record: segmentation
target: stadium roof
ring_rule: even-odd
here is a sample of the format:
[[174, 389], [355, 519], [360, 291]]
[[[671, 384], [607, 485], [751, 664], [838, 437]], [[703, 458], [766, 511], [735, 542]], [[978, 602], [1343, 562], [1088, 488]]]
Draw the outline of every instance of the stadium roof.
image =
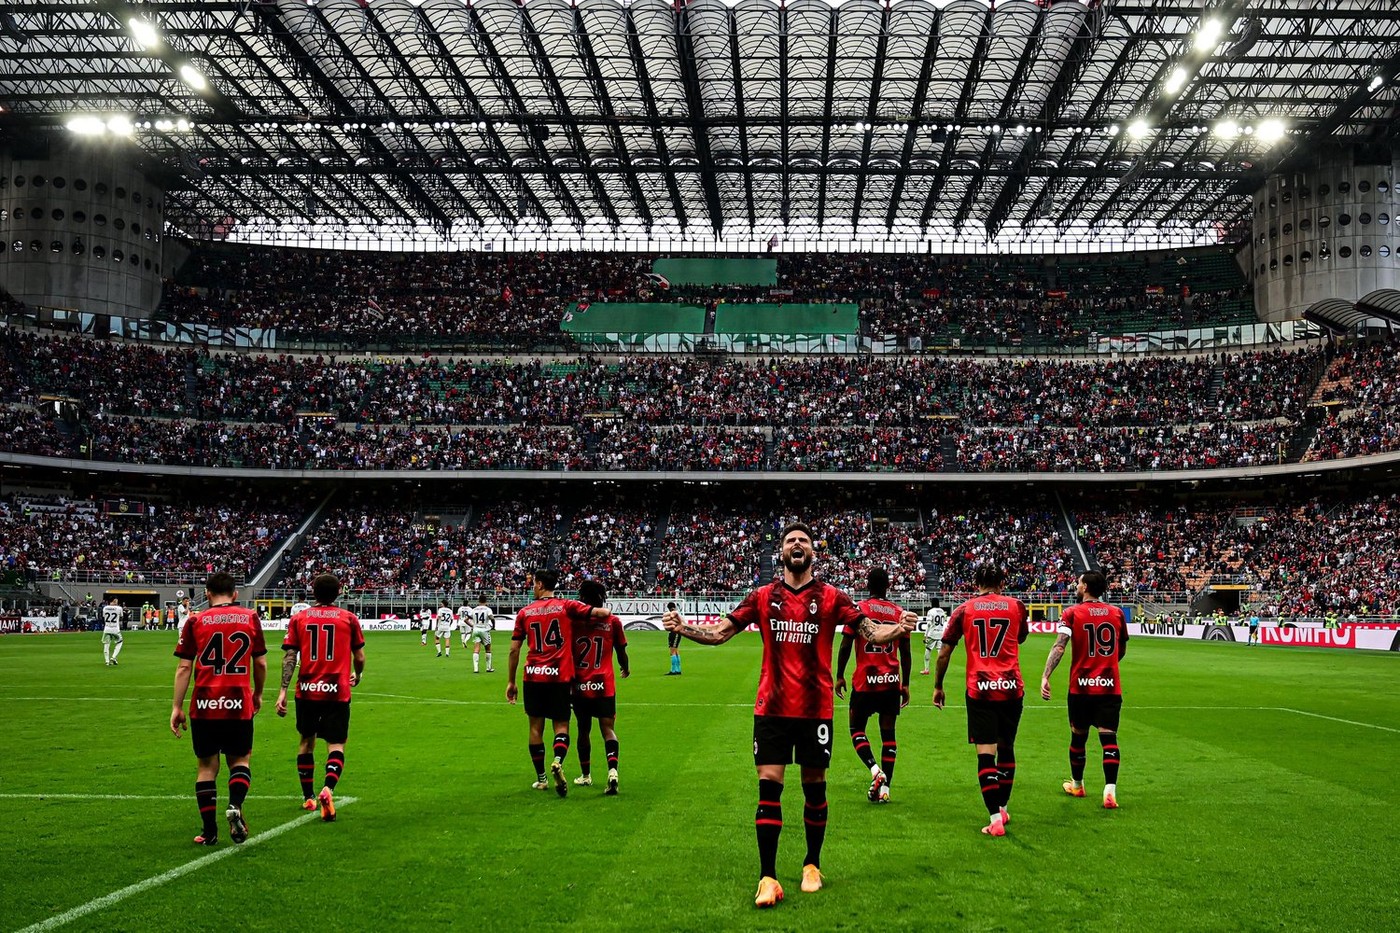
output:
[[1400, 5], [1393, 0], [1258, 1], [1128, 0], [1033, 2], [1023, 0], [692, 1], [558, 0], [150, 0], [142, 3], [35, 0], [0, 12], [0, 123], [11, 147], [33, 141], [36, 130], [126, 135], [167, 187], [168, 223], [185, 233], [313, 243], [362, 236], [449, 244], [496, 237], [657, 238], [680, 235], [721, 245], [768, 242], [932, 244], [936, 248], [991, 242], [1163, 245], [1212, 241], [1249, 222], [1249, 193], [1279, 165], [1297, 164], [1330, 141], [1394, 143], [1400, 97]]

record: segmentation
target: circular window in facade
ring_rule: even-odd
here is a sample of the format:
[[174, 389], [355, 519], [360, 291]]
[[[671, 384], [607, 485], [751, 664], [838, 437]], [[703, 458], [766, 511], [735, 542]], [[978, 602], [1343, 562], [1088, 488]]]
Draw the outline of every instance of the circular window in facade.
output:
[[37, 239], [32, 239], [29, 244], [29, 248], [31, 252], [37, 253], [42, 250], [42, 245], [41, 241]]
[[83, 223], [87, 221], [87, 216], [83, 210], [76, 210], [73, 215], [73, 220], [77, 223]]
[[30, 215], [32, 219], [39, 220], [43, 218], [43, 208], [35, 207], [30, 210]]
[[85, 191], [89, 184], [83, 179], [79, 178], [74, 181], [74, 187], [76, 191]]
[[58, 240], [53, 240], [50, 245], [50, 251], [53, 253], [62, 253], [64, 249], [63, 243]]
[[1391, 248], [1387, 245], [1383, 244], [1378, 248], [1378, 252], [1381, 257], [1388, 257], [1391, 253]]
[[1286, 267], [1290, 267], [1294, 264], [1293, 254], [1286, 254], [1283, 260], [1283, 265]]
[[56, 176], [53, 180], [52, 184], [55, 189], [64, 189], [67, 183], [65, 178], [62, 176]]
[[1370, 258], [1373, 253], [1372, 247], [1369, 245], [1362, 245], [1360, 248], [1359, 253], [1362, 258]]
[[93, 223], [100, 227], [106, 225], [107, 220], [104, 214], [98, 213], [93, 216]]
[[18, 252], [22, 252], [24, 248], [23, 240], [17, 239], [13, 241], [12, 246], [13, 251]]
[[1318, 191], [1319, 197], [1327, 197], [1331, 192], [1330, 186], [1326, 184], [1319, 185]]
[[14, 184], [16, 188], [21, 188], [25, 185], [27, 180], [25, 176], [20, 175], [15, 177]]
[[1279, 262], [1277, 258], [1271, 258], [1269, 266], [1271, 270], [1277, 270]]
[[42, 187], [47, 183], [47, 178], [42, 175], [35, 175], [32, 179], [32, 185], [37, 188]]
[[105, 247], [98, 245], [92, 249], [92, 254], [95, 258], [100, 260], [106, 258], [106, 251]]
[[1318, 225], [1319, 229], [1325, 229], [1329, 227], [1331, 223], [1331, 218], [1327, 215], [1322, 215], [1318, 220]]
[[1290, 235], [1293, 231], [1293, 223], [1285, 223], [1283, 226], [1282, 231], [1284, 235]]
[[1300, 253], [1299, 260], [1301, 264], [1306, 264], [1310, 262], [1312, 258], [1312, 255], [1310, 251], [1305, 250]]
[[1338, 184], [1337, 188], [1338, 194], [1346, 194], [1350, 192], [1351, 186], [1348, 181], [1343, 181]]
[[113, 262], [120, 263], [124, 260], [125, 256], [121, 249], [114, 249], [112, 253]]
[[126, 189], [122, 186], [117, 186], [115, 189], [115, 197], [118, 199], [124, 199], [126, 196]]
[[85, 251], [85, 246], [81, 240], [75, 240], [72, 246], [72, 253], [76, 256], [81, 256]]
[[1348, 246], [1342, 246], [1338, 251], [1340, 258], [1346, 259], [1352, 257], [1352, 249]]
[[98, 182], [94, 189], [95, 193], [100, 196], [104, 196], [108, 194], [109, 188], [105, 182]]
[[126, 225], [125, 221], [121, 217], [116, 217], [112, 222], [114, 229], [121, 231], [125, 229]]
[[55, 221], [62, 221], [66, 215], [62, 209], [55, 208], [51, 213], [51, 218]]
[[1358, 220], [1361, 225], [1369, 225], [1372, 219], [1371, 215], [1365, 211], [1358, 215]]
[[1377, 215], [1377, 222], [1383, 226], [1388, 225], [1390, 221], [1390, 216], [1386, 212], [1382, 212]]
[[1339, 214], [1337, 220], [1338, 225], [1344, 227], [1349, 225], [1351, 221], [1351, 214], [1344, 212]]
[[1299, 223], [1299, 230], [1304, 232], [1310, 230], [1312, 226], [1312, 222], [1310, 218], [1303, 218]]
[[1370, 182], [1366, 180], [1363, 180], [1358, 183], [1357, 187], [1359, 192], [1364, 193], [1369, 192], [1371, 188]]

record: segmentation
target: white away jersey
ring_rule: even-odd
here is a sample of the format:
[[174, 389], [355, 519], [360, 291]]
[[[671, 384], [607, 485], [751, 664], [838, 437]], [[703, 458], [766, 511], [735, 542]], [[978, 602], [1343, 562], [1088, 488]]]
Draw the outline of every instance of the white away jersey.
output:
[[119, 606], [107, 605], [102, 607], [102, 616], [105, 634], [119, 634], [121, 629], [122, 614], [122, 610]]
[[474, 631], [488, 631], [494, 628], [494, 613], [488, 606], [477, 606], [471, 610], [472, 616], [472, 626]]
[[455, 615], [451, 609], [447, 607], [441, 607], [436, 610], [436, 628], [441, 631], [451, 631], [455, 626]]

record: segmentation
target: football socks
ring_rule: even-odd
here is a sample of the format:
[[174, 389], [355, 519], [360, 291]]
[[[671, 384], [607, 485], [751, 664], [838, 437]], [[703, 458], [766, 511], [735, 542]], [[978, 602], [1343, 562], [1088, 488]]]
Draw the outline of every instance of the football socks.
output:
[[782, 826], [782, 816], [781, 799], [783, 788], [783, 782], [760, 779], [758, 783], [759, 800], [755, 818], [755, 822], [760, 862], [760, 873], [762, 877], [772, 878], [776, 876], [776, 860]]
[[1000, 755], [998, 762], [998, 782], [1001, 794], [999, 809], [1004, 808], [1008, 805], [1013, 789], [1016, 767], [1013, 749], [1008, 749]]
[[855, 750], [864, 765], [869, 769], [874, 770], [876, 766], [874, 756], [867, 736], [863, 729], [853, 729], [851, 733], [851, 739]]
[[1103, 748], [1104, 757], [1103, 762], [1103, 768], [1106, 785], [1116, 785], [1121, 759], [1116, 732], [1100, 732], [1100, 738]]
[[977, 757], [978, 769], [978, 781], [985, 805], [989, 814], [999, 815], [1001, 792], [999, 782], [999, 772], [996, 766], [996, 755], [979, 753]]
[[616, 738], [611, 740], [605, 740], [605, 751], [609, 770], [616, 770], [618, 765], [619, 753], [619, 742]]
[[217, 826], [215, 814], [217, 802], [217, 785], [215, 781], [197, 781], [195, 785], [195, 792], [198, 808], [202, 821], [203, 835], [205, 839], [211, 840], [217, 838]]
[[314, 754], [310, 753], [297, 755], [297, 768], [300, 785], [304, 800], [310, 800], [314, 797], [313, 776], [315, 768]]
[[897, 749], [896, 734], [893, 728], [887, 729], [881, 728], [882, 749], [881, 754], [881, 769], [886, 776], [888, 784], [892, 784], [897, 756]]
[[534, 771], [537, 777], [537, 782], [543, 783], [545, 779], [545, 769], [544, 765], [545, 751], [545, 747], [543, 743], [531, 743], [528, 747]]
[[802, 783], [804, 798], [804, 824], [806, 832], [807, 852], [803, 864], [820, 868], [820, 858], [825, 836], [828, 816], [827, 785], [826, 781]]
[[229, 802], [231, 807], [240, 809], [248, 793], [251, 780], [251, 771], [248, 765], [231, 766], [228, 781]]
[[554, 736], [553, 743], [553, 752], [555, 759], [562, 761], [566, 759], [568, 754], [570, 743], [570, 737], [568, 733], [558, 733]]
[[344, 764], [344, 751], [331, 751], [328, 755], [324, 779], [325, 786], [334, 790], [340, 778], [343, 774]]
[[1086, 746], [1087, 734], [1081, 735], [1072, 731], [1069, 748], [1069, 760], [1072, 780], [1077, 783], [1082, 783], [1086, 764]]

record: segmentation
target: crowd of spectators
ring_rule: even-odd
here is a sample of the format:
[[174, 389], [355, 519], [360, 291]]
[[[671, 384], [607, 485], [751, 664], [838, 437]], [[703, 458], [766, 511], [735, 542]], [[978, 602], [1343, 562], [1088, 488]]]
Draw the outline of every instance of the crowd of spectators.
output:
[[1282, 496], [1265, 502], [1246, 501], [1146, 504], [1104, 512], [1088, 501], [1074, 506], [1079, 535], [1092, 559], [1110, 575], [1116, 593], [1129, 597], [1150, 592], [1196, 592], [1212, 580], [1250, 585], [1252, 606], [1271, 618], [1318, 618], [1330, 613], [1345, 616], [1389, 615], [1400, 610], [1400, 494], [1326, 495], [1301, 498]]
[[1296, 427], [1287, 423], [1261, 422], [1252, 424], [1211, 424], [1185, 428], [1119, 428], [1099, 430], [1046, 428], [978, 429], [958, 436], [957, 442], [959, 468], [965, 472], [1121, 472], [1246, 467], [1283, 462]]
[[634, 502], [620, 494], [612, 498], [592, 501], [576, 514], [567, 533], [559, 543], [559, 559], [557, 563], [561, 584], [566, 589], [575, 589], [584, 579], [597, 579], [614, 596], [638, 596], [652, 594], [655, 580], [649, 573], [657, 534], [654, 504]]
[[965, 501], [950, 500], [930, 506], [924, 518], [922, 546], [934, 589], [957, 592], [975, 592], [973, 576], [976, 565], [990, 561], [1007, 568], [1007, 590], [1058, 595], [1072, 591], [1077, 573], [1057, 520], [1059, 515], [1051, 503], [1036, 495], [1019, 497], [1013, 502], [989, 494], [966, 497]]
[[903, 428], [844, 429], [796, 428], [788, 427], [775, 430], [771, 461], [773, 470], [795, 472], [857, 472], [880, 471], [913, 472], [939, 472], [943, 470], [942, 443], [943, 435], [936, 430]]
[[1139, 329], [1148, 321], [1158, 331], [1248, 318], [1248, 285], [1223, 250], [1193, 251], [1185, 268], [1161, 256], [1149, 261], [1137, 256], [1033, 257], [938, 257], [914, 254], [778, 254], [775, 285], [691, 284], [679, 281], [662, 290], [647, 276], [655, 256], [580, 252], [518, 253], [463, 252], [410, 254], [265, 248], [223, 244], [201, 247], [166, 289], [160, 312], [165, 319], [277, 330], [291, 338], [340, 341], [348, 345], [446, 339], [528, 349], [559, 338], [559, 323], [574, 301], [676, 301], [692, 303], [776, 301], [859, 303], [863, 331], [872, 335], [985, 345], [1082, 346], [1097, 333]]
[[275, 497], [212, 496], [202, 499], [128, 501], [13, 494], [0, 502], [0, 565], [35, 579], [72, 579], [140, 583], [166, 579], [173, 574], [199, 581], [215, 570], [227, 571], [244, 580], [273, 546], [281, 542], [291, 529], [295, 507]]
[[1303, 459], [1306, 462], [1366, 456], [1400, 450], [1400, 408], [1366, 407], [1332, 418], [1320, 427]]
[[438, 528], [416, 578], [423, 588], [491, 594], [526, 591], [529, 572], [535, 568], [548, 565], [554, 555], [557, 530], [564, 517], [557, 501], [528, 501], [517, 499], [504, 499], [478, 505], [471, 520]]
[[707, 496], [673, 504], [667, 529], [660, 542], [655, 586], [660, 594], [744, 591], [759, 582], [762, 552], [772, 544], [773, 534], [765, 509], [756, 504]]
[[419, 519], [415, 511], [391, 504], [371, 495], [362, 494], [332, 508], [308, 533], [301, 545], [283, 557], [280, 586], [309, 590], [315, 575], [328, 572], [337, 576], [345, 590], [389, 589], [406, 586], [410, 582], [416, 559], [432, 538], [432, 530]]

